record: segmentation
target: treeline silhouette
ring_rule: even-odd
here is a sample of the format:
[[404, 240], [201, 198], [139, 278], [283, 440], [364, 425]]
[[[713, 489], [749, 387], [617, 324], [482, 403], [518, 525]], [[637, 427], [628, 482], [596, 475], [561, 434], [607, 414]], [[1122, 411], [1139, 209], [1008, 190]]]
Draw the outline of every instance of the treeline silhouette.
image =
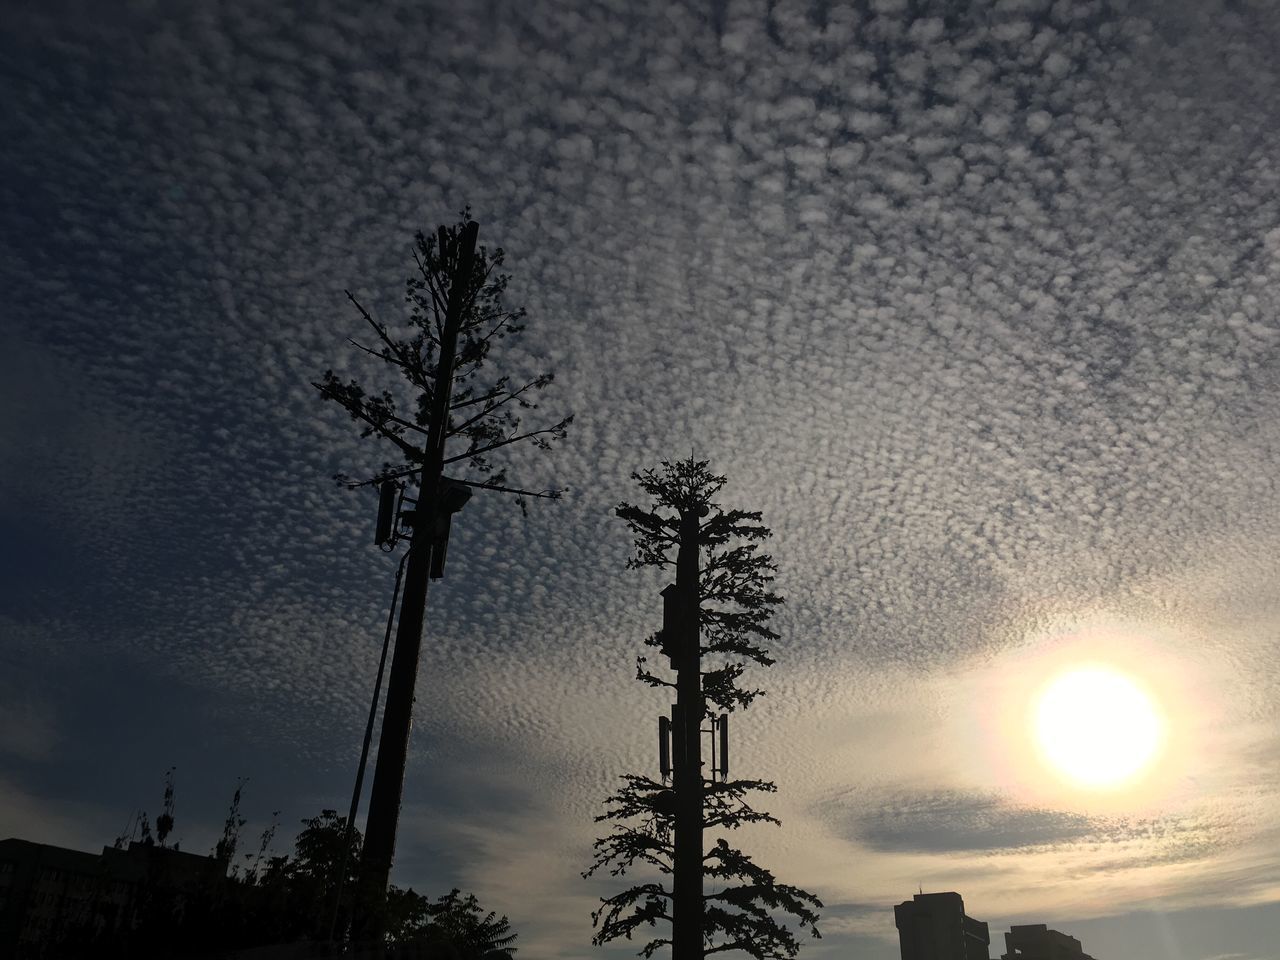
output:
[[[354, 888], [362, 843], [361, 832], [353, 829], [347, 846], [346, 818], [329, 808], [303, 821], [290, 855], [269, 852], [278, 826], [273, 818], [255, 850], [236, 856], [244, 820], [239, 811], [243, 783], [236, 789], [221, 836], [209, 857], [194, 855], [167, 843], [174, 827], [172, 771], [166, 783], [164, 812], [156, 817], [154, 834], [146, 812], [136, 813], [129, 831], [103, 852], [100, 870], [79, 888], [78, 909], [66, 911], [52, 935], [18, 944], [17, 958], [160, 958], [235, 956], [244, 951], [257, 958], [337, 956], [343, 950], [350, 921], [350, 891]], [[436, 899], [391, 885], [383, 909], [385, 956], [435, 960], [494, 960], [514, 955], [516, 937], [506, 917], [483, 909], [475, 896], [455, 889]], [[252, 949], [287, 945], [305, 949], [273, 951]], [[339, 902], [339, 883], [345, 888], [347, 904]]]

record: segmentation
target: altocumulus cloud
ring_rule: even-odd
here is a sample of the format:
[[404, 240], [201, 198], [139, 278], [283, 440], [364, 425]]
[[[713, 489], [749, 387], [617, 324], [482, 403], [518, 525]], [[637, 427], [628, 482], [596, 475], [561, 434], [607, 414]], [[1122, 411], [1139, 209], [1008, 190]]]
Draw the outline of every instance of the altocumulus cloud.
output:
[[[1274, 900], [1280, 863], [1266, 848], [1279, 787], [1240, 773], [1239, 757], [1275, 756], [1277, 494], [1280, 189], [1276, 23], [1266, 4], [872, 2], [854, 7], [795, 4], [320, 4], [307, 11], [266, 3], [18, 12], [2, 46], [12, 86], [0, 146], [7, 357], [36, 357], [8, 382], [0, 440], [6, 509], [85, 560], [88, 570], [71, 599], [32, 589], [9, 633], [53, 635], [67, 671], [115, 654], [202, 689], [216, 722], [325, 776], [340, 799], [375, 661], [391, 567], [368, 546], [369, 500], [332, 489], [329, 474], [382, 462], [307, 385], [316, 372], [372, 373], [344, 342], [358, 328], [340, 292], [350, 286], [381, 316], [397, 318], [410, 236], [472, 203], [487, 241], [504, 245], [531, 328], [510, 363], [558, 373], [544, 406], [579, 415], [570, 439], [551, 457], [514, 452], [514, 477], [570, 484], [570, 500], [523, 518], [507, 504], [475, 502], [460, 519], [426, 647], [409, 795], [414, 883], [470, 886], [510, 913], [531, 954], [585, 955], [591, 886], [579, 880], [598, 802], [617, 772], [651, 764], [649, 723], [662, 701], [629, 681], [628, 660], [657, 618], [656, 581], [621, 570], [629, 547], [609, 508], [631, 492], [628, 472], [694, 450], [731, 478], [725, 501], [765, 511], [786, 599], [771, 698], [737, 724], [742, 771], [779, 779], [785, 828], [751, 837], [782, 877], [819, 892], [851, 926], [893, 934], [864, 904], [900, 900], [926, 874], [1018, 912]], [[1226, 680], [1204, 691], [1244, 731], [1186, 800], [1151, 817], [1208, 832], [1195, 875], [1165, 868], [1177, 830], [1105, 829], [1083, 812], [1006, 808], [949, 761], [946, 714], [932, 681], [1096, 620], [1158, 626], [1171, 658], [1214, 658]], [[1031, 893], [1047, 845], [1065, 869]], [[536, 908], [516, 895], [538, 880]]]

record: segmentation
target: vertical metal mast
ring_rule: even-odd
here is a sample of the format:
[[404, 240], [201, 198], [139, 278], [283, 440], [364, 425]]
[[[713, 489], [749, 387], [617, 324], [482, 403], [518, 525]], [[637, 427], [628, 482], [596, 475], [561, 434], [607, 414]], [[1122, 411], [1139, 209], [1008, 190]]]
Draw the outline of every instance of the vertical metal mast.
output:
[[673, 725], [673, 737], [678, 739], [674, 785], [676, 797], [674, 862], [673, 960], [701, 960], [703, 953], [703, 785], [701, 766], [701, 726], [705, 711], [701, 687], [700, 663], [699, 512], [695, 509], [681, 510], [676, 588], [679, 599], [679, 637], [675, 645], [677, 673], [677, 723]]
[[[471, 290], [478, 223], [468, 220], [457, 239], [433, 392], [418, 510], [409, 551], [404, 590], [369, 807], [361, 865], [356, 935], [361, 939], [381, 939], [385, 922], [383, 907], [394, 851], [403, 787], [426, 600], [437, 521], [447, 514], [442, 503], [442, 474], [458, 336]], [[439, 255], [444, 258], [449, 245], [447, 231], [442, 227], [439, 233]]]

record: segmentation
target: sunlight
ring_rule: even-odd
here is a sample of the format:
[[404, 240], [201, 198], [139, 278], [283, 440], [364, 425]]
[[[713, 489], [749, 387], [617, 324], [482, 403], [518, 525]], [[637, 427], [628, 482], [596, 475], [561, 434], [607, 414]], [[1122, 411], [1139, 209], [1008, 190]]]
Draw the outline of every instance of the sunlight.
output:
[[1063, 629], [1040, 630], [1027, 644], [1001, 653], [949, 682], [945, 698], [952, 718], [949, 736], [968, 748], [955, 754], [954, 774], [958, 782], [991, 785], [1012, 802], [1030, 807], [1133, 817], [1181, 808], [1218, 771], [1226, 725], [1220, 692], [1229, 681], [1229, 670], [1209, 656], [1197, 636], [1135, 622], [1099, 621]]
[[1151, 698], [1132, 678], [1106, 665], [1094, 664], [1072, 668], [1056, 676], [1045, 687], [1035, 703], [1034, 722], [1035, 740], [1043, 759], [1056, 772], [1079, 786], [1091, 789], [1112, 789], [1129, 784], [1147, 769], [1156, 756], [1162, 740], [1163, 724], [1160, 711]]

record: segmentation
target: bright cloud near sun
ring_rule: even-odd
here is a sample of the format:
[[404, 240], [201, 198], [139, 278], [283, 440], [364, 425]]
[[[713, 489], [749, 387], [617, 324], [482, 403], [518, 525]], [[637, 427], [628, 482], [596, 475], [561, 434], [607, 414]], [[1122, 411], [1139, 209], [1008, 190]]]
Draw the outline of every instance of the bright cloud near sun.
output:
[[[953, 676], [918, 677], [907, 671], [884, 674], [872, 689], [856, 676], [832, 676], [830, 684], [859, 692], [804, 715], [769, 720], [758, 748], [766, 755], [781, 756], [787, 743], [803, 742], [812, 756], [774, 766], [781, 778], [814, 786], [803, 798], [779, 796], [788, 836], [760, 835], [762, 848], [821, 877], [846, 877], [851, 888], [888, 898], [918, 882], [935, 889], [964, 888], [967, 902], [996, 904], [1004, 916], [1049, 915], [1067, 908], [1094, 912], [1137, 890], [1152, 903], [1207, 903], [1187, 885], [1193, 875], [1229, 877], [1250, 861], [1243, 857], [1216, 869], [1208, 858], [1265, 826], [1248, 760], [1253, 740], [1233, 667], [1212, 656], [1196, 633], [1117, 620], [1094, 619], [1033, 633], [1011, 650], [967, 664]], [[867, 933], [878, 929], [875, 914], [846, 923]], [[798, 835], [805, 853], [787, 857]], [[1091, 877], [1084, 886], [1070, 878]]]
[[1231, 711], [1231, 672], [1213, 664], [1195, 649], [1195, 638], [1172, 630], [1111, 622], [1087, 624], [1073, 629], [1029, 638], [1025, 645], [972, 668], [953, 685], [950, 699], [960, 734], [994, 787], [1018, 801], [1084, 811], [1141, 812], [1174, 800], [1187, 786], [1213, 768], [1214, 757], [1204, 752]]

